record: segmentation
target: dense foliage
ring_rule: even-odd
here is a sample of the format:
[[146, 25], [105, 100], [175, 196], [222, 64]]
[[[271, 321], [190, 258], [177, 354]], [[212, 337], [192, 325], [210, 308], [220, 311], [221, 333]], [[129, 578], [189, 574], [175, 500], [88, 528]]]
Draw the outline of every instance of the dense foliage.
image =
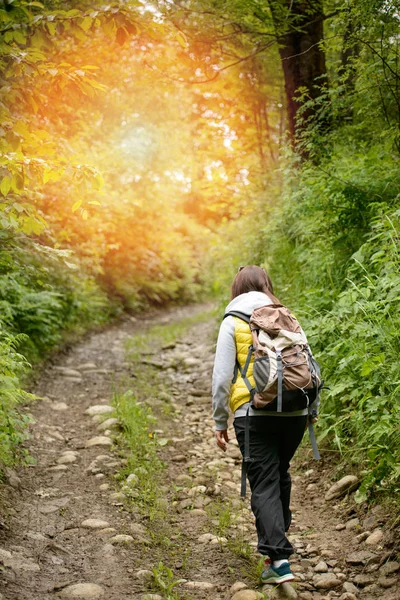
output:
[[[313, 103], [314, 113], [299, 136], [298, 149], [303, 158], [289, 151], [282, 155], [279, 168], [283, 189], [272, 194], [273, 201], [259, 208], [256, 230], [253, 217], [228, 233], [234, 241], [238, 233], [244, 241], [239, 249], [233, 240], [231, 257], [236, 264], [250, 262], [265, 265], [271, 273], [279, 297], [293, 308], [306, 329], [323, 368], [328, 390], [324, 391], [322, 418], [319, 424], [319, 434], [328, 449], [336, 450], [344, 466], [350, 466], [360, 475], [363, 482], [357, 494], [358, 502], [382, 492], [398, 490], [400, 470], [400, 419], [398, 403], [399, 389], [398, 367], [399, 363], [399, 205], [400, 201], [399, 136], [400, 109], [398, 90], [400, 76], [398, 31], [399, 17], [394, 6], [386, 2], [349, 2], [325, 23], [325, 35], [332, 40], [325, 43], [329, 80], [317, 101], [304, 97], [304, 110]], [[325, 116], [329, 113], [331, 121], [327, 127]], [[271, 199], [271, 189], [264, 196]]]

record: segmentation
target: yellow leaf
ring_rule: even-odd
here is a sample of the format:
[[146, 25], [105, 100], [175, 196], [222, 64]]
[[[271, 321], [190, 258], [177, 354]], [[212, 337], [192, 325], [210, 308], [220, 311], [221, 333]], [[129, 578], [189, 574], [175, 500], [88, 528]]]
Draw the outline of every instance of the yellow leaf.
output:
[[11, 188], [11, 184], [12, 182], [11, 177], [7, 176], [5, 176], [2, 180], [0, 184], [0, 190], [3, 195], [3, 196], [7, 196]]
[[94, 20], [90, 17], [86, 16], [78, 23], [81, 28], [86, 32], [89, 30], [92, 25], [93, 21]]
[[51, 36], [54, 36], [56, 32], [57, 26], [57, 24], [53, 22], [47, 22], [46, 25], [47, 29]]
[[82, 214], [82, 218], [83, 220], [87, 220], [88, 218], [88, 211], [85, 209], [83, 209]]
[[80, 207], [82, 203], [82, 201], [84, 200], [80, 199], [73, 204], [72, 208], [72, 212], [76, 212]]
[[183, 33], [179, 31], [176, 35], [176, 38], [179, 43], [183, 48], [187, 48], [188, 47], [188, 43]]
[[97, 206], [101, 206], [101, 203], [98, 201], [89, 201], [88, 204]]

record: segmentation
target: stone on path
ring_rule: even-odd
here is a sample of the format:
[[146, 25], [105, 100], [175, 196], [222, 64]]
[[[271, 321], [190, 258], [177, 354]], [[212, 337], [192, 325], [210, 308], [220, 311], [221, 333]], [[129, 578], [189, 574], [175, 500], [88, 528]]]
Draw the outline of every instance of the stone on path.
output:
[[53, 370], [55, 370], [59, 372], [61, 376], [81, 378], [81, 373], [77, 370], [66, 367], [58, 366], [53, 366]]
[[210, 590], [214, 590], [216, 586], [215, 584], [209, 582], [197, 581], [188, 581], [183, 584], [185, 587], [193, 589], [204, 590], [202, 591]]
[[383, 540], [384, 536], [383, 532], [381, 529], [377, 529], [370, 535], [369, 535], [365, 541], [365, 544], [371, 546], [375, 546], [379, 544]]
[[384, 576], [386, 576], [395, 573], [399, 570], [400, 570], [400, 563], [395, 561], [390, 561], [386, 563], [380, 568], [380, 573]]
[[137, 579], [138, 579], [144, 583], [148, 583], [152, 580], [153, 576], [153, 575], [152, 571], [145, 569], [141, 569], [136, 572], [136, 575]]
[[318, 589], [323, 589], [330, 590], [340, 585], [341, 581], [338, 579], [334, 573], [325, 573], [318, 575], [313, 576], [313, 582], [314, 586]]
[[262, 591], [263, 595], [262, 597], [266, 600], [298, 600], [298, 595], [295, 589], [291, 584], [286, 582], [279, 585], [275, 585], [267, 584], [263, 586]]
[[214, 534], [210, 533], [204, 533], [197, 538], [197, 541], [200, 543], [209, 543], [213, 540], [217, 538], [216, 537]]
[[98, 366], [94, 363], [88, 362], [90, 363], [85, 363], [80, 365], [79, 368], [80, 372], [85, 371], [98, 368], [96, 367]]
[[0, 549], [0, 562], [5, 566], [10, 568], [17, 574], [27, 572], [39, 572], [40, 568], [39, 564], [35, 563], [33, 559], [25, 556], [17, 552], [15, 552], [12, 554], [6, 550]]
[[359, 573], [354, 577], [354, 581], [356, 585], [360, 587], [364, 587], [373, 584], [375, 580], [374, 576], [367, 573]]
[[325, 496], [325, 500], [330, 500], [339, 497], [343, 495], [347, 492], [354, 490], [357, 486], [359, 482], [357, 477], [354, 475], [347, 475], [335, 483], [327, 492]]
[[132, 536], [123, 534], [118, 534], [109, 540], [111, 544], [128, 544], [134, 541], [134, 539]]
[[116, 428], [120, 425], [120, 422], [118, 418], [109, 418], [104, 421], [98, 425], [97, 429], [101, 431], [106, 431], [104, 430]]
[[58, 465], [64, 465], [73, 463], [77, 461], [78, 459], [78, 455], [74, 453], [70, 452], [66, 452], [61, 455], [56, 461]]
[[114, 408], [112, 406], [106, 405], [94, 405], [85, 410], [85, 414], [91, 416], [107, 414], [113, 412], [114, 412]]
[[351, 593], [356, 595], [358, 594], [358, 590], [356, 586], [352, 583], [350, 582], [347, 582], [343, 583], [343, 588], [344, 592], [346, 592]]
[[260, 593], [253, 590], [247, 589], [243, 589], [245, 590], [241, 590], [234, 594], [234, 595], [231, 600], [259, 600], [263, 598], [263, 594]]
[[60, 591], [58, 595], [65, 598], [71, 598], [92, 599], [98, 598], [104, 595], [104, 590], [99, 585], [91, 583], [80, 583], [76, 584], [70, 585]]
[[90, 518], [86, 520], [85, 520], [81, 523], [81, 527], [91, 529], [102, 529], [107, 528], [110, 526], [108, 522], [104, 520], [98, 519]]
[[143, 595], [142, 594], [141, 600], [163, 600], [163, 597], [157, 594], [147, 593]]
[[97, 446], [112, 446], [113, 444], [112, 440], [108, 437], [104, 436], [95, 436], [86, 442], [86, 448]]
[[239, 582], [235, 582], [231, 587], [230, 590], [229, 590], [231, 594], [235, 594], [235, 593], [243, 590], [248, 588], [248, 587], [245, 583], [238, 581]]
[[314, 568], [315, 573], [327, 573], [328, 571], [328, 566], [325, 561], [320, 561]]
[[357, 565], [365, 565], [371, 561], [375, 556], [376, 555], [371, 552], [367, 551], [359, 551], [349, 554], [345, 559], [348, 564]]
[[[65, 402], [61, 402], [55, 402], [50, 404], [50, 408], [53, 410], [58, 411], [64, 411], [68, 410], [69, 407], [68, 406]], [[54, 435], [53, 432], [52, 435]]]

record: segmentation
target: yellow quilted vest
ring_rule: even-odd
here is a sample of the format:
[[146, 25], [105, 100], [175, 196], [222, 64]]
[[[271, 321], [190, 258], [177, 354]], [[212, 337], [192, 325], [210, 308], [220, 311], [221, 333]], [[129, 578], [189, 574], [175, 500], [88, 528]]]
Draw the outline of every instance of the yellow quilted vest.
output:
[[[235, 325], [235, 338], [237, 358], [240, 365], [244, 368], [248, 354], [249, 346], [252, 345], [252, 337], [249, 325], [238, 317], [234, 317]], [[233, 413], [242, 405], [250, 401], [250, 393], [247, 388], [245, 383], [242, 378], [238, 370], [236, 381], [232, 383], [230, 391], [230, 408]], [[255, 384], [253, 376], [253, 356], [248, 368], [247, 377], [253, 387]]]

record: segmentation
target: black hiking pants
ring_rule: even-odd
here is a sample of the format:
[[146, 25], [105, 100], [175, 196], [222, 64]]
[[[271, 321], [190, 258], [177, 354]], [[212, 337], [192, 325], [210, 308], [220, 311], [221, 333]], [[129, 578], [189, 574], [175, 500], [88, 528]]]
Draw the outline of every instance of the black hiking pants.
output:
[[[251, 462], [248, 463], [247, 474], [251, 490], [251, 507], [255, 517], [258, 536], [258, 551], [263, 555], [269, 556], [271, 560], [279, 560], [288, 558], [293, 552], [293, 548], [285, 534], [291, 524], [290, 498], [291, 492], [291, 478], [289, 472], [290, 462], [302, 439], [305, 430], [307, 417], [303, 416], [284, 417], [264, 416], [249, 417], [249, 434]], [[245, 422], [247, 417], [238, 417], [234, 421], [236, 435], [242, 455], [244, 454]]]

